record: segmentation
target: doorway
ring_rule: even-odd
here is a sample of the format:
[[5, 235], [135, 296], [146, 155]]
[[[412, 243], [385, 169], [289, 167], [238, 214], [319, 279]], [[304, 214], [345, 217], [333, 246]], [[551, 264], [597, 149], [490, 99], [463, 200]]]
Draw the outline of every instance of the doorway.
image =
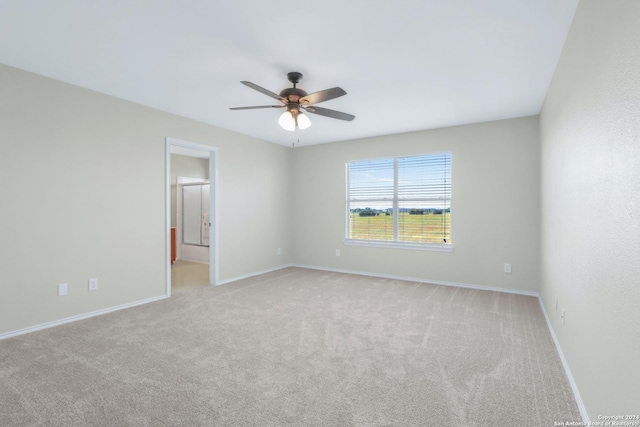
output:
[[[211, 146], [167, 137], [166, 142], [166, 265], [166, 292], [169, 297], [172, 291], [172, 271], [183, 273], [187, 270], [185, 266], [205, 277], [209, 285], [216, 285], [218, 281], [218, 249], [217, 206], [217, 148]], [[208, 180], [200, 179], [187, 179], [182, 182], [179, 189], [172, 172], [172, 154], [177, 155], [174, 159], [184, 156], [196, 159], [206, 159], [208, 171]], [[180, 236], [175, 235], [174, 240], [178, 249], [187, 249], [185, 255], [194, 257], [194, 253], [199, 253], [199, 259], [181, 260], [182, 255], [179, 250], [174, 265], [181, 268], [172, 268], [172, 229], [178, 221], [182, 221], [182, 212], [179, 219], [177, 212], [179, 208], [175, 201], [177, 197], [172, 197], [172, 190], [182, 198], [187, 198], [187, 205], [183, 205], [183, 210], [187, 215], [187, 226], [176, 227], [184, 230]], [[190, 261], [194, 261], [208, 264], [208, 268], [202, 264], [189, 267]]]
[[[171, 226], [175, 228], [175, 245], [176, 259], [209, 264], [210, 238], [210, 232], [211, 224], [209, 199], [210, 195], [210, 183], [208, 179], [208, 159], [191, 158], [180, 155], [172, 154], [172, 203], [175, 207], [175, 218], [172, 212]], [[185, 177], [177, 175], [174, 167], [175, 163], [180, 163], [182, 173], [191, 173], [191, 175], [198, 175], [197, 167], [200, 166], [200, 174], [206, 178]], [[184, 170], [185, 165], [195, 166], [195, 170]], [[197, 163], [188, 163], [189, 159]]]

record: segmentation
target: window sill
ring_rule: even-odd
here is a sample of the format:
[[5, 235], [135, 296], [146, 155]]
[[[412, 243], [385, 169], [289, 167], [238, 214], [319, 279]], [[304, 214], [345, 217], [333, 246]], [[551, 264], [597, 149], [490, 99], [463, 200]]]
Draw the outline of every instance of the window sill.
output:
[[364, 240], [345, 239], [343, 244], [350, 246], [382, 247], [386, 248], [401, 249], [419, 250], [439, 252], [453, 252], [453, 247], [449, 244], [422, 244], [414, 243], [392, 242], [386, 241]]

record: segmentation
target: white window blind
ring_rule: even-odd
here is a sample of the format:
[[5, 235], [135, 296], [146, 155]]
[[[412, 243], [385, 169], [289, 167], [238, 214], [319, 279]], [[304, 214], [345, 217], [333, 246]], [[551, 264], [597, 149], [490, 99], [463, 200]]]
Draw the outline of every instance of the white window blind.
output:
[[407, 156], [373, 160], [347, 162], [347, 240], [412, 245], [450, 245], [451, 160], [451, 153], [433, 155]]

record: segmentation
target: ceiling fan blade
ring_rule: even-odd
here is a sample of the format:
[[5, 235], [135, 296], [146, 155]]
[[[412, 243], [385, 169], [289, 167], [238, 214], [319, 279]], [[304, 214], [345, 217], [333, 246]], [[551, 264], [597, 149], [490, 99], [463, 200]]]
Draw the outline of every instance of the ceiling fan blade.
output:
[[314, 104], [327, 101], [341, 96], [346, 95], [346, 91], [339, 87], [332, 88], [316, 92], [310, 94], [299, 99], [301, 104]]
[[286, 103], [288, 101], [287, 100], [279, 95], [264, 88], [253, 83], [246, 81], [241, 81], [241, 83], [268, 96]]
[[265, 105], [261, 106], [257, 106], [239, 107], [233, 107], [229, 109], [231, 110], [242, 110], [255, 109], [274, 108], [282, 108], [286, 106], [284, 105]]
[[303, 107], [305, 111], [311, 113], [333, 118], [348, 121], [352, 121], [356, 116], [342, 112], [325, 108], [319, 107], [311, 106], [309, 107]]

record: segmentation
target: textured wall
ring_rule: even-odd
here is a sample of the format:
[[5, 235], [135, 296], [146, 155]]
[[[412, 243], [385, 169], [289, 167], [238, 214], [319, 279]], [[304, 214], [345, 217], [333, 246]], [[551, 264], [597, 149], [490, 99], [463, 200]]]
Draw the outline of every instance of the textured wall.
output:
[[[640, 91], [640, 2], [636, 0], [581, 0], [541, 114], [542, 180], [542, 295], [556, 332], [592, 421], [598, 421], [598, 415], [640, 414]], [[564, 309], [567, 321], [563, 324], [559, 312]], [[558, 312], [554, 309], [556, 295], [559, 302]]]
[[[220, 281], [289, 263], [291, 250], [290, 227], [290, 149], [29, 73], [0, 65], [0, 140], [3, 148], [0, 157], [0, 199], [2, 203], [0, 233], [0, 334], [40, 324], [165, 294], [166, 280], [165, 227], [165, 137], [170, 137], [219, 147], [219, 177]], [[89, 277], [99, 278], [99, 291], [90, 293], [86, 290]], [[69, 296], [57, 297], [57, 283], [69, 283]], [[281, 257], [275, 252], [278, 247], [284, 248]], [[248, 212], [246, 205], [256, 209]]]
[[[539, 127], [537, 116], [517, 119], [507, 120], [298, 148], [294, 152], [294, 226], [295, 262], [300, 264], [442, 281], [537, 292], [539, 283]], [[345, 165], [347, 161], [398, 155], [423, 154], [452, 151], [452, 253], [417, 250], [353, 246], [345, 246]], [[512, 263], [513, 274], [504, 274], [503, 263]], [[341, 257], [335, 257], [335, 249], [341, 249]]]

